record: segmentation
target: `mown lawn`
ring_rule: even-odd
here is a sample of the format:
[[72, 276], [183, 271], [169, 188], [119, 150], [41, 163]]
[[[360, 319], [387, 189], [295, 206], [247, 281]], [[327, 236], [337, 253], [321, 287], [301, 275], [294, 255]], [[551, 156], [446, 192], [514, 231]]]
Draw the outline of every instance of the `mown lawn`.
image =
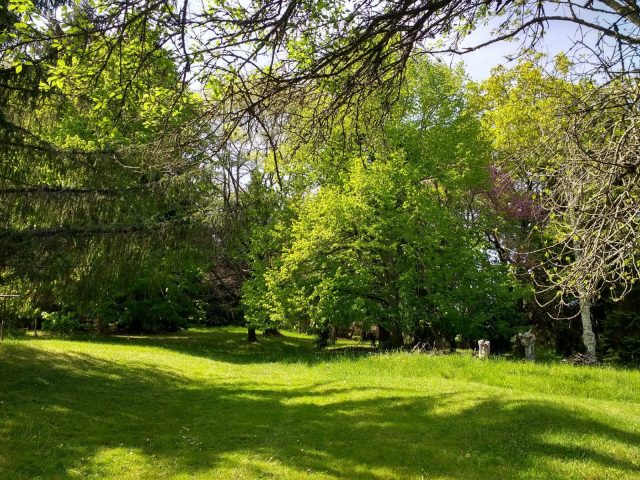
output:
[[316, 353], [309, 338], [289, 333], [285, 338], [263, 339], [259, 345], [246, 345], [244, 330], [228, 328], [166, 336], [71, 340], [39, 339], [5, 340], [0, 346], [0, 479], [229, 479], [233, 478], [376, 479], [406, 478], [451, 479], [640, 479], [640, 371], [547, 364], [529, 364], [500, 360], [480, 361], [465, 355], [434, 357], [416, 354], [356, 354], [353, 349]]

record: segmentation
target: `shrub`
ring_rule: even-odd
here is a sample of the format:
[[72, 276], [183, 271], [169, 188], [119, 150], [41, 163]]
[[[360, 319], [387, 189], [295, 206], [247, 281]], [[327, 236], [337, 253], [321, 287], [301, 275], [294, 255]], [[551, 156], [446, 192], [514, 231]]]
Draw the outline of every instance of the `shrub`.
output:
[[83, 325], [78, 319], [76, 315], [72, 312], [42, 312], [42, 321], [41, 328], [46, 331], [53, 333], [64, 335], [69, 335], [82, 329]]

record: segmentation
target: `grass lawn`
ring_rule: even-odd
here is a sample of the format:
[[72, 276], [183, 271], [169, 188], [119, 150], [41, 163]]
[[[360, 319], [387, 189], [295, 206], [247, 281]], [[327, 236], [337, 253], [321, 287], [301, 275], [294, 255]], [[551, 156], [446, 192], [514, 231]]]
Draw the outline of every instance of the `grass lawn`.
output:
[[463, 355], [436, 357], [408, 353], [359, 355], [350, 350], [316, 353], [309, 338], [291, 334], [282, 338], [262, 339], [260, 345], [246, 345], [244, 329], [224, 328], [166, 336], [71, 340], [31, 339], [5, 340], [0, 346], [0, 479], [226, 479], [239, 478], [370, 479], [414, 478], [437, 479], [640, 479], [640, 371], [547, 364], [527, 364], [502, 360], [482, 361]]

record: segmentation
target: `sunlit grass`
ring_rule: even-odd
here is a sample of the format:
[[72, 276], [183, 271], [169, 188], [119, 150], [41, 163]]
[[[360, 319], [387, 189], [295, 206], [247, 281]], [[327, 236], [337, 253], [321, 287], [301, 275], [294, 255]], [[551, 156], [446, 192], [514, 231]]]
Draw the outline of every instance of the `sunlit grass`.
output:
[[548, 363], [534, 364], [502, 360], [480, 361], [466, 354], [432, 357], [415, 353], [371, 354], [365, 347], [343, 342], [336, 351], [316, 352], [309, 338], [299, 335], [262, 339], [259, 345], [246, 344], [244, 330], [231, 328], [156, 337], [9, 340], [0, 345], [0, 479], [140, 479], [325, 478], [384, 479], [390, 478], [487, 479], [627, 479], [640, 478], [640, 372], [607, 368], [587, 368]]

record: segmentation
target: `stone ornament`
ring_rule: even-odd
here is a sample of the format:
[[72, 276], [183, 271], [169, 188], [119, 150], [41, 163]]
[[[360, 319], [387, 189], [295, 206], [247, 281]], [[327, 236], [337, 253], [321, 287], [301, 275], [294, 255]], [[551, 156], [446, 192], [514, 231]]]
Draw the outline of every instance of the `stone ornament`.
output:
[[488, 359], [490, 355], [490, 341], [488, 340], [483, 340], [483, 339], [478, 341], [478, 358], [483, 359], [487, 358]]

